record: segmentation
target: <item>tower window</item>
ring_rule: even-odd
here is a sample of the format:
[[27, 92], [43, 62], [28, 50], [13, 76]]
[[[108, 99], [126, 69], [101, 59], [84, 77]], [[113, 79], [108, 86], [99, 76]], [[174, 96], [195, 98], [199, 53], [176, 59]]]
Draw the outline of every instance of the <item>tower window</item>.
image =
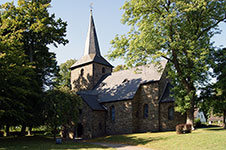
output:
[[102, 71], [102, 73], [105, 73], [105, 68], [103, 66]]
[[82, 77], [84, 74], [84, 69], [82, 68], [80, 73]]

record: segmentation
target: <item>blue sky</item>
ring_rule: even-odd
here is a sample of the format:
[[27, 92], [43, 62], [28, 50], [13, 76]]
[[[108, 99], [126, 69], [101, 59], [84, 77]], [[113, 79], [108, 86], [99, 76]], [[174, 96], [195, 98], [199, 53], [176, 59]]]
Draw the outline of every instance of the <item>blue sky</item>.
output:
[[[67, 38], [70, 42], [65, 46], [60, 46], [57, 48], [50, 46], [51, 50], [56, 53], [58, 63], [60, 64], [64, 62], [69, 59], [73, 58], [78, 59], [82, 57], [85, 44], [85, 41], [88, 28], [90, 9], [90, 4], [93, 3], [93, 15], [100, 47], [102, 55], [105, 56], [111, 47], [110, 41], [114, 38], [116, 34], [122, 34], [127, 32], [129, 28], [125, 25], [121, 24], [120, 20], [124, 10], [120, 10], [120, 7], [124, 4], [125, 0], [52, 0], [50, 11], [50, 13], [55, 13], [56, 18], [62, 18], [62, 20], [67, 21], [68, 25], [67, 34]], [[215, 41], [215, 46], [222, 46], [226, 47], [226, 23], [221, 23], [220, 28], [222, 31], [221, 35], [215, 35], [211, 41]], [[123, 63], [123, 61], [117, 60], [111, 63], [115, 66]], [[10, 0], [0, 0], [0, 4], [12, 1]]]

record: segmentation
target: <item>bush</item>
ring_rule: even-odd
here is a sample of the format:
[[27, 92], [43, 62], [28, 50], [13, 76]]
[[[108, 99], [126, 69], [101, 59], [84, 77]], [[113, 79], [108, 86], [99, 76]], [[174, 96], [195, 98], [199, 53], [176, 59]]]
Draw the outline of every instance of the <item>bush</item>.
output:
[[179, 134], [183, 134], [184, 125], [186, 124], [180, 124], [176, 126], [176, 133]]
[[3, 137], [4, 136], [4, 132], [2, 131], [0, 131], [0, 137]]
[[191, 133], [192, 129], [192, 125], [190, 124], [185, 124], [184, 129], [184, 133]]
[[202, 123], [201, 123], [200, 119], [196, 119], [194, 120], [195, 128], [197, 128], [202, 127]]
[[187, 133], [191, 133], [192, 129], [192, 125], [190, 124], [180, 124], [176, 126], [176, 133], [179, 134]]

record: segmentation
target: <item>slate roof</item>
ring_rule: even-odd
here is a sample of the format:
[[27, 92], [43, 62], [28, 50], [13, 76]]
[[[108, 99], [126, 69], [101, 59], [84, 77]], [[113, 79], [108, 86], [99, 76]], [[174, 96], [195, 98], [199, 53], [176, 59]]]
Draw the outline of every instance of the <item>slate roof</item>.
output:
[[[139, 67], [128, 70], [124, 70], [112, 73], [112, 74], [104, 78], [103, 81], [92, 90], [88, 91], [82, 91], [79, 93], [85, 94], [98, 95], [98, 102], [102, 103], [107, 102], [118, 101], [132, 99], [135, 95], [137, 91], [141, 84], [145, 84], [146, 83], [159, 81], [162, 75], [162, 71], [158, 71], [159, 69], [152, 64], [148, 65]], [[167, 61], [161, 61], [162, 68], [164, 69], [166, 65]]]
[[100, 49], [99, 47], [97, 35], [94, 23], [94, 18], [93, 20], [92, 11], [90, 14], [90, 21], [88, 30], [87, 35], [85, 46], [84, 53], [83, 57], [70, 67], [73, 69], [89, 63], [94, 62], [108, 66], [113, 67], [110, 63], [101, 56]]
[[85, 101], [87, 105], [91, 107], [92, 110], [105, 110], [98, 101], [98, 96], [96, 95], [90, 95], [84, 94], [80, 94], [81, 98]]
[[169, 82], [167, 83], [166, 84], [161, 97], [160, 96], [160, 101], [159, 102], [161, 103], [174, 102], [174, 98], [170, 95], [173, 93], [169, 90], [173, 88], [173, 87]]
[[86, 64], [94, 62], [108, 66], [113, 67], [112, 65], [101, 56], [93, 54], [88, 54], [90, 55], [86, 55], [84, 56], [80, 59], [74, 64], [71, 66], [71, 70], [72, 69], [79, 67], [83, 65], [87, 65]]

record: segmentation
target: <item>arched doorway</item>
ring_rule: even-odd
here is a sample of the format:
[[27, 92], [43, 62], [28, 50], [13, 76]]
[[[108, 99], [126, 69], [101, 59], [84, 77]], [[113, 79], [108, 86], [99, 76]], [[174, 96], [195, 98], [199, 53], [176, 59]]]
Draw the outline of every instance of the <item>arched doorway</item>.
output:
[[77, 126], [77, 138], [81, 138], [83, 134], [83, 125], [80, 123], [78, 123]]

